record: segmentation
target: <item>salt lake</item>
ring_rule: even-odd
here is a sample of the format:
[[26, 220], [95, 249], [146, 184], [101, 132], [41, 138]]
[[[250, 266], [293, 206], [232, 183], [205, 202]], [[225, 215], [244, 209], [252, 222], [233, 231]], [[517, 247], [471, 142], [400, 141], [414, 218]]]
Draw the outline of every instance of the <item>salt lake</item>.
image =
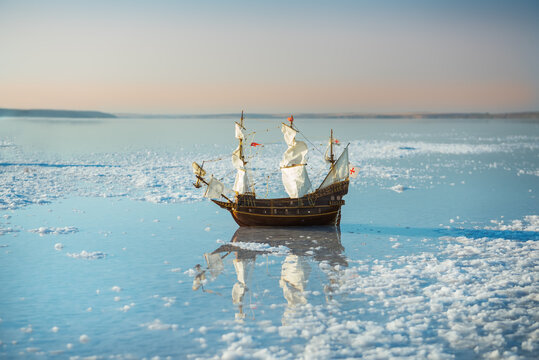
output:
[[[350, 143], [350, 163], [361, 168], [345, 199], [340, 228], [239, 229], [230, 215], [202, 197], [202, 190], [193, 188], [192, 161], [225, 158], [208, 164], [207, 170], [232, 185], [233, 171], [229, 156], [235, 146], [233, 119], [168, 118], [68, 119], [0, 118], [0, 356], [8, 358], [86, 358], [259, 359], [408, 358], [412, 359], [495, 358], [532, 359], [539, 349], [539, 292], [537, 266], [539, 258], [539, 122], [518, 120], [334, 119], [296, 119], [297, 126], [311, 142], [308, 169], [313, 185], [321, 182], [326, 170], [322, 157], [330, 127], [342, 144]], [[278, 119], [246, 118], [246, 126], [256, 132], [251, 139], [265, 146], [249, 149], [249, 164], [259, 197], [284, 196], [278, 165], [286, 146], [280, 136]]]

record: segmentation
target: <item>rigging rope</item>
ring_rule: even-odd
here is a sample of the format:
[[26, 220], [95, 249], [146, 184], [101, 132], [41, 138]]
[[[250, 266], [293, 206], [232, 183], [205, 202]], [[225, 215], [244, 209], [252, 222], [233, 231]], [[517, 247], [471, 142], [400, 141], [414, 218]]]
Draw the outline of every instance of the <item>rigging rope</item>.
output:
[[204, 160], [205, 163], [210, 162], [214, 162], [224, 160], [226, 156], [231, 156], [232, 154], [224, 156], [223, 156], [219, 158], [215, 159], [208, 160]]
[[[282, 125], [276, 125], [278, 126], [268, 128], [258, 131], [253, 131], [245, 135], [244, 140], [248, 145], [247, 137], [251, 137], [250, 141], [254, 141], [256, 132], [269, 132], [275, 128], [280, 129]], [[245, 159], [250, 161], [258, 157], [260, 153], [260, 149], [257, 148], [253, 150], [253, 146], [248, 146], [249, 150], [247, 155]], [[324, 159], [325, 154], [320, 150], [318, 146], [308, 139], [299, 129], [295, 128], [295, 129], [315, 150], [321, 154]], [[232, 156], [234, 154], [232, 153], [217, 158], [203, 161], [205, 163], [216, 162], [224, 160]], [[275, 171], [270, 173], [267, 178], [267, 186], [266, 199], [269, 194], [269, 190], [270, 176], [276, 175], [280, 171]], [[234, 169], [227, 172], [224, 176], [219, 179], [221, 181], [231, 175], [235, 170]], [[321, 169], [317, 174], [317, 176], [327, 171], [326, 169]], [[253, 188], [258, 182], [252, 180], [251, 185]], [[311, 190], [315, 189], [314, 188], [311, 183]], [[247, 147], [245, 145], [244, 149]]]
[[310, 141], [303, 133], [298, 130], [297, 132], [301, 134], [305, 140], [306, 140], [321, 154], [324, 158], [325, 154], [320, 151], [317, 146]]
[[[314, 148], [315, 149], [321, 154], [323, 159], [325, 159], [325, 154], [320, 151], [317, 146], [310, 141], [303, 133], [298, 130], [297, 131], [298, 133], [302, 135], [304, 139], [310, 143]], [[317, 177], [326, 172], [327, 170], [323, 168], [321, 170], [317, 172]], [[312, 183], [311, 184], [311, 190], [314, 190]]]

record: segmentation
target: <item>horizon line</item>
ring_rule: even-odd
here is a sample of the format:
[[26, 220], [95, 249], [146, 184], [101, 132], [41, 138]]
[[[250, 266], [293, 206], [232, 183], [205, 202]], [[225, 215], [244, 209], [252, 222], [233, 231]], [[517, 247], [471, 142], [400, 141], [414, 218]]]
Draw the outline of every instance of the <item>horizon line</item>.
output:
[[[244, 115], [270, 118], [294, 116], [299, 117], [310, 117], [349, 118], [404, 118], [408, 117], [423, 118], [448, 116], [453, 117], [504, 117], [514, 116], [539, 118], [539, 110], [519, 110], [517, 111], [503, 111], [499, 112], [481, 111], [442, 111], [438, 112], [434, 111], [397, 111], [381, 112], [375, 111], [365, 112], [351, 111], [341, 112], [337, 111], [331, 112], [298, 112], [294, 113], [286, 112], [247, 112], [243, 111]], [[99, 110], [81, 110], [59, 109], [33, 108], [18, 109], [16, 108], [4, 108], [0, 107], [0, 117], [5, 116], [24, 116], [24, 113], [51, 113], [56, 112], [66, 114], [70, 113], [74, 115], [85, 113], [92, 113], [104, 115], [112, 115], [115, 117], [140, 117], [155, 118], [160, 117], [164, 118], [177, 117], [185, 118], [190, 117], [232, 117], [239, 116], [241, 112], [189, 113], [163, 113], [141, 112], [111, 112]], [[8, 114], [2, 114], [3, 111]]]

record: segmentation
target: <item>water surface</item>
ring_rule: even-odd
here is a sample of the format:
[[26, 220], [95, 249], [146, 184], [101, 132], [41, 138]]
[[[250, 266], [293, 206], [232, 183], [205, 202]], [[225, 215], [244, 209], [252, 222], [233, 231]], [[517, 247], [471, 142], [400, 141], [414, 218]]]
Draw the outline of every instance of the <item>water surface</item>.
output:
[[[350, 161], [361, 168], [358, 178], [352, 180], [340, 228], [238, 230], [230, 215], [202, 197], [200, 191], [192, 187], [191, 161], [223, 157], [227, 160], [210, 163], [207, 168], [231, 186], [233, 171], [228, 156], [234, 148], [232, 119], [117, 119], [89, 121], [54, 119], [5, 119], [0, 119], [0, 289], [0, 354], [5, 357], [38, 357], [197, 358], [415, 358], [533, 358], [539, 346], [536, 324], [537, 312], [538, 212], [536, 194], [539, 189], [539, 124], [532, 122], [507, 121], [403, 120], [295, 120], [310, 141], [309, 175], [315, 185], [322, 180], [325, 170], [319, 151], [323, 152], [329, 125], [342, 143], [350, 143]], [[280, 138], [279, 121], [249, 119], [263, 148], [252, 149], [250, 162], [259, 197], [284, 195], [277, 166], [285, 146]]]

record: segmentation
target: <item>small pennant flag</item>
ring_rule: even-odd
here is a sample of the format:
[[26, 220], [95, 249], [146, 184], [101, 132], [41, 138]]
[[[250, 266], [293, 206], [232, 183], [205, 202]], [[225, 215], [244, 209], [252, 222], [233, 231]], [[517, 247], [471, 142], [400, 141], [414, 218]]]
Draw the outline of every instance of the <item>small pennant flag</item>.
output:
[[334, 139], [334, 144], [339, 145], [340, 145], [340, 141], [336, 139]]
[[360, 171], [359, 167], [354, 166], [350, 165], [349, 168], [349, 176], [352, 178], [356, 178], [358, 175], [359, 169]]
[[288, 119], [288, 120], [291, 124], [294, 120], [293, 115], [291, 115]]
[[261, 146], [262, 144], [254, 142], [251, 142], [250, 146], [256, 147], [257, 146]]

